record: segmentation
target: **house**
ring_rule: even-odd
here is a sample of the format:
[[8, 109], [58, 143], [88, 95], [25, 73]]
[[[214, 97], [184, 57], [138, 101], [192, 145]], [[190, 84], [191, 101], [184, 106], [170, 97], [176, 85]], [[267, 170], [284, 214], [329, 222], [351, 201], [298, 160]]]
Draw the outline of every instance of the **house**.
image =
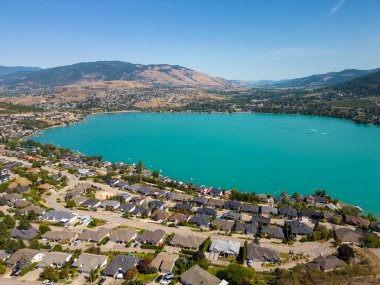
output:
[[73, 224], [77, 219], [78, 215], [75, 213], [64, 211], [54, 210], [50, 210], [40, 217], [40, 221], [54, 222], [52, 223], [57, 222], [65, 224]]
[[20, 194], [14, 193], [10, 193], [3, 196], [3, 197], [8, 203], [12, 203], [12, 205], [15, 201], [19, 200], [22, 200], [23, 198]]
[[171, 241], [170, 240], [170, 245], [176, 247], [184, 248], [186, 249], [197, 250], [201, 246], [205, 239], [201, 237], [190, 235], [181, 235], [175, 234], [175, 235]]
[[332, 255], [326, 257], [321, 255], [313, 260], [312, 262], [306, 264], [306, 269], [310, 271], [315, 270], [319, 270], [327, 272], [330, 271], [343, 267], [345, 265], [344, 261], [343, 261]]
[[209, 248], [210, 252], [225, 256], [238, 255], [240, 250], [240, 246], [241, 246], [240, 242], [230, 241], [213, 240]]
[[175, 204], [173, 208], [175, 211], [182, 212], [190, 212], [192, 210], [192, 206], [189, 204], [184, 204], [179, 203]]
[[271, 237], [283, 240], [284, 239], [284, 235], [283, 230], [281, 227], [263, 226], [262, 229], [262, 233], [266, 235], [267, 237]]
[[39, 268], [52, 267], [62, 268], [65, 264], [65, 263], [69, 262], [72, 256], [72, 254], [64, 252], [45, 252], [42, 260], [38, 263], [37, 267]]
[[46, 191], [53, 189], [54, 189], [54, 186], [50, 184], [46, 183], [43, 184], [38, 186], [39, 189]]
[[0, 183], [2, 183], [6, 182], [10, 180], [10, 175], [8, 174], [1, 174], [0, 177]]
[[320, 221], [322, 219], [323, 215], [321, 212], [311, 210], [303, 209], [300, 211], [300, 215], [299, 215], [302, 220], [312, 221], [317, 222], [315, 221]]
[[302, 235], [307, 236], [311, 235], [313, 231], [313, 229], [305, 224], [297, 220], [292, 220], [294, 221], [286, 221], [285, 224], [289, 225], [291, 233], [293, 234], [294, 238], [297, 238], [298, 235]]
[[94, 173], [89, 169], [77, 169], [77, 172], [80, 176], [85, 177], [92, 176]]
[[223, 190], [220, 188], [211, 188], [209, 192], [208, 193], [208, 194], [213, 196], [216, 197], [221, 197], [223, 194]]
[[269, 215], [276, 216], [280, 213], [279, 212], [277, 207], [267, 206], [261, 206], [261, 214], [264, 215]]
[[8, 252], [4, 250], [0, 250], [0, 260], [4, 261], [10, 257], [10, 253], [8, 253]]
[[259, 207], [255, 205], [249, 204], [242, 204], [240, 211], [245, 213], [254, 214], [258, 214], [259, 212]]
[[128, 228], [119, 228], [115, 229], [111, 232], [109, 237], [109, 241], [116, 243], [125, 244], [129, 243], [129, 242], [137, 237], [137, 233], [135, 228], [130, 227]]
[[368, 227], [370, 226], [370, 222], [369, 220], [358, 216], [346, 215], [345, 216], [345, 222], [350, 225], [357, 226], [361, 226]]
[[210, 217], [208, 215], [202, 214], [195, 214], [189, 221], [189, 222], [194, 224], [202, 228], [208, 228], [208, 226], [210, 222]]
[[167, 190], [157, 189], [151, 193], [151, 196], [156, 199], [159, 198], [165, 197], [167, 193], [167, 191], [165, 191]]
[[213, 227], [217, 226], [219, 229], [219, 230], [228, 232], [231, 231], [233, 226], [234, 226], [234, 222], [230, 220], [222, 219], [217, 219], [213, 221], [212, 224]]
[[136, 241], [141, 242], [139, 243], [144, 243], [158, 246], [162, 244], [164, 240], [165, 235], [165, 231], [164, 231], [160, 229], [159, 230], [153, 231], [146, 230], [142, 233], [140, 234], [136, 237]]
[[128, 185], [129, 187], [129, 182], [127, 181], [118, 181], [120, 182], [116, 185], [118, 188], [124, 190], [122, 189], [127, 189]]
[[220, 199], [216, 199], [212, 198], [208, 200], [206, 204], [208, 207], [215, 208], [223, 208], [223, 206], [225, 202], [225, 200]]
[[261, 194], [256, 194], [257, 198], [259, 199], [261, 203], [272, 204], [274, 203], [274, 201], [273, 197], [269, 196], [271, 195]]
[[164, 210], [156, 210], [153, 214], [152, 212], [151, 218], [156, 221], [163, 222], [161, 221], [166, 221], [167, 219], [170, 215], [169, 213]]
[[157, 200], [153, 200], [149, 202], [148, 205], [150, 208], [154, 208], [160, 210], [161, 210], [165, 209], [166, 205], [165, 201]]
[[120, 211], [126, 213], [132, 213], [136, 208], [137, 207], [133, 204], [121, 204], [118, 209], [118, 211]]
[[223, 208], [227, 210], [236, 211], [234, 212], [239, 212], [239, 211], [241, 207], [242, 203], [241, 203], [237, 201], [227, 200], [229, 201], [227, 201], [223, 204]]
[[121, 202], [123, 203], [128, 202], [132, 199], [133, 196], [131, 194], [127, 193], [119, 193], [116, 195], [116, 199]]
[[16, 265], [20, 260], [22, 258], [25, 256], [30, 263], [40, 262], [43, 258], [43, 253], [38, 250], [27, 248], [22, 248], [13, 253], [11, 256], [5, 263], [12, 266]]
[[78, 233], [73, 231], [66, 228], [61, 231], [49, 231], [42, 235], [42, 239], [54, 242], [71, 242], [75, 241], [78, 236]]
[[150, 216], [152, 210], [151, 208], [147, 208], [143, 206], [138, 206], [140, 207], [136, 207], [132, 212], [131, 214], [132, 216], [141, 217], [145, 217], [143, 216], [147, 217]]
[[104, 255], [91, 254], [87, 253], [81, 253], [79, 257], [76, 259], [72, 265], [72, 267], [78, 268], [78, 272], [79, 272], [88, 276], [91, 272], [93, 270], [104, 267], [107, 264], [108, 256]]
[[191, 202], [197, 206], [200, 207], [204, 206], [207, 202], [208, 200], [209, 199], [203, 196], [198, 196], [200, 197], [194, 197]]
[[[304, 198], [303, 199], [307, 204], [312, 205], [310, 204], [315, 204], [315, 197], [311, 195], [305, 195], [304, 197], [300, 196], [300, 198]], [[296, 200], [299, 202], [302, 202], [300, 201]]]
[[253, 221], [254, 222], [246, 223], [245, 228], [246, 226], [246, 230], [245, 230], [247, 235], [256, 236], [258, 229], [259, 225], [258, 223]]
[[261, 262], [266, 262], [277, 263], [280, 261], [280, 257], [278, 252], [272, 249], [267, 248], [259, 246], [258, 245], [254, 243], [249, 243], [247, 249], [247, 259], [248, 261]]
[[338, 229], [334, 229], [334, 234], [337, 240], [338, 238], [342, 243], [351, 244], [360, 244], [362, 241], [364, 237], [363, 233], [360, 231], [354, 231], [349, 228], [336, 228]]
[[131, 192], [137, 192], [137, 190], [141, 188], [141, 184], [135, 183], [137, 184], [133, 184], [128, 186], [127, 187], [126, 189]]
[[189, 215], [184, 214], [180, 213], [173, 213], [168, 219], [168, 221], [175, 223], [175, 224], [184, 222], [188, 220], [189, 219]]
[[102, 202], [100, 206], [102, 208], [115, 210], [119, 208], [121, 204], [120, 203], [119, 201], [115, 200], [106, 200]]
[[159, 252], [156, 257], [152, 260], [151, 265], [151, 266], [156, 268], [159, 272], [168, 273], [172, 272], [173, 266], [174, 268], [175, 263], [178, 258], [178, 255], [176, 254], [164, 252]]
[[255, 222], [260, 223], [263, 225], [269, 225], [271, 221], [271, 219], [266, 217], [260, 216], [253, 216], [251, 220], [251, 222]]
[[173, 201], [180, 202], [189, 202], [193, 197], [193, 196], [188, 194], [182, 193], [174, 193], [174, 196], [172, 198]]
[[107, 266], [102, 273], [103, 275], [111, 277], [117, 279], [124, 279], [126, 276], [127, 271], [137, 265], [138, 261], [139, 261], [137, 257], [130, 255], [116, 255], [112, 260]]
[[210, 216], [216, 216], [217, 212], [217, 211], [212, 208], [198, 208], [196, 212], [198, 214], [204, 214]]
[[371, 230], [376, 232], [380, 232], [380, 222], [376, 222], [372, 224], [370, 228]]
[[91, 199], [88, 199], [82, 203], [82, 206], [87, 208], [90, 209], [95, 209], [97, 208], [101, 205], [101, 201], [99, 199], [93, 198], [89, 198]]
[[143, 197], [137, 196], [133, 197], [132, 197], [130, 201], [130, 203], [136, 205], [136, 206], [140, 206], [144, 204], [143, 203], [147, 200]]
[[21, 215], [27, 215], [32, 212], [33, 212], [39, 215], [43, 215], [45, 213], [45, 209], [42, 208], [38, 206], [32, 205], [30, 205], [22, 209], [20, 209], [16, 212], [19, 213]]
[[112, 178], [108, 180], [107, 183], [109, 186], [113, 186], [114, 187], [118, 186], [118, 185], [120, 182], [120, 180], [116, 178]]
[[14, 191], [17, 193], [21, 194], [26, 193], [30, 191], [30, 187], [29, 186], [25, 186], [20, 185], [16, 186], [16, 188], [14, 188]]
[[294, 207], [286, 206], [284, 206], [279, 208], [279, 215], [284, 217], [285, 218], [292, 220], [297, 218], [298, 216], [296, 209], [292, 208]]
[[330, 203], [329, 199], [327, 197], [323, 196], [319, 196], [315, 197], [315, 203], [328, 204]]
[[18, 208], [23, 208], [31, 205], [31, 202], [28, 201], [23, 199], [20, 199], [13, 202], [13, 207]]
[[27, 170], [26, 169], [25, 173], [30, 174], [36, 174], [40, 173], [40, 169], [38, 168], [31, 168]]
[[89, 242], [93, 242], [98, 243], [110, 234], [111, 230], [107, 228], [100, 228], [96, 230], [89, 230], [87, 229], [82, 232], [78, 237], [77, 240], [79, 240]]
[[224, 212], [222, 216], [224, 219], [236, 221], [240, 220], [242, 216], [240, 214], [232, 212]]
[[141, 194], [139, 195], [147, 196], [149, 195], [156, 190], [156, 188], [149, 186], [146, 186], [142, 187], [138, 189], [137, 188], [137, 193]]
[[221, 280], [215, 276], [209, 273], [197, 265], [195, 265], [180, 275], [180, 280], [181, 284], [186, 285], [228, 285], [228, 282], [224, 280]]
[[38, 231], [34, 228], [32, 227], [26, 230], [13, 229], [11, 230], [11, 234], [13, 238], [18, 238], [24, 240], [30, 240], [38, 234]]

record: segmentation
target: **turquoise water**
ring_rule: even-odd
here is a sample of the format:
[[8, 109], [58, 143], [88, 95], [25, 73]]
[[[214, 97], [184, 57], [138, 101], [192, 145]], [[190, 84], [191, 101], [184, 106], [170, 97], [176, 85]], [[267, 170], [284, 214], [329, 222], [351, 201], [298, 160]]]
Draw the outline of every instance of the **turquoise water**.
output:
[[142, 160], [145, 166], [154, 170], [161, 170], [163, 174], [182, 181], [193, 180], [196, 184], [227, 188], [236, 188], [241, 191], [278, 194], [282, 191], [305, 193], [310, 193], [317, 189], [324, 189], [332, 195], [346, 202], [359, 205], [367, 211], [375, 213], [380, 217], [380, 127], [359, 125], [343, 120], [319, 117], [261, 114], [196, 114], [121, 113], [89, 116], [83, 123], [70, 126], [48, 130], [35, 137], [38, 142], [48, 142], [67, 147], [92, 155], [102, 155], [105, 160], [133, 163]]

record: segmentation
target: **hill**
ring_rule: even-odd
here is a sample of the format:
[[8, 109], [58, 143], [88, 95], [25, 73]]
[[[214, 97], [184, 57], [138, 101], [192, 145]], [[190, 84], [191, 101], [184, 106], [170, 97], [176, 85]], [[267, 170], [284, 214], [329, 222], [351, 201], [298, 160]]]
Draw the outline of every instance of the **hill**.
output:
[[319, 74], [301, 78], [298, 78], [290, 80], [286, 80], [269, 84], [273, 87], [290, 88], [303, 88], [314, 89], [327, 87], [347, 82], [351, 80], [380, 70], [380, 69], [367, 70], [347, 69], [342, 71], [336, 72], [331, 72], [323, 74]]
[[228, 87], [233, 85], [222, 78], [215, 77], [180, 66], [164, 64], [156, 65], [146, 65], [117, 61], [99, 61], [97, 62], [86, 62], [70, 65], [51, 68], [31, 72], [21, 71], [14, 73], [0, 76], [0, 81], [2, 85], [9, 88], [13, 88], [18, 86], [41, 87], [52, 87], [76, 84], [87, 82], [113, 81], [115, 80], [136, 81], [148, 85], [159, 86], [163, 85], [172, 86], [187, 86], [210, 87]]
[[42, 69], [38, 67], [30, 67], [18, 66], [12, 67], [0, 66], [0, 76], [2, 76], [10, 74], [20, 72], [22, 72], [37, 71]]

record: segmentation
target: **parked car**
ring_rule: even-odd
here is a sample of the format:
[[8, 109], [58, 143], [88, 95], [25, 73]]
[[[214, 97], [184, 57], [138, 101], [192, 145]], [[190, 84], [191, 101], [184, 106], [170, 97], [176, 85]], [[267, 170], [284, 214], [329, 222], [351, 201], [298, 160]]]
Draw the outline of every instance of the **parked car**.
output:
[[155, 280], [156, 283], [160, 283], [161, 279], [162, 281], [163, 276], [161, 275], [159, 275]]
[[54, 281], [48, 280], [44, 280], [43, 283], [45, 285], [51, 285], [53, 282]]

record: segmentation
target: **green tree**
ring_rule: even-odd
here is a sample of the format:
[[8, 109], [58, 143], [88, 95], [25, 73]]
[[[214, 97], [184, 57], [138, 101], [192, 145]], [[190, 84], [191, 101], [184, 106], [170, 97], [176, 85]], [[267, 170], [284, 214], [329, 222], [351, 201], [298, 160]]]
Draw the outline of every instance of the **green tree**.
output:
[[139, 161], [137, 167], [138, 174], [141, 174], [143, 170], [143, 165], [142, 161]]
[[349, 261], [353, 258], [355, 257], [355, 253], [352, 247], [346, 244], [341, 244], [343, 245], [340, 245], [337, 251], [339, 259], [343, 260], [348, 262]]
[[253, 279], [255, 278], [255, 271], [253, 268], [249, 267], [246, 268], [238, 264], [231, 264], [225, 269], [221, 270], [217, 272], [217, 277], [224, 280], [228, 281], [230, 285], [235, 285], [250, 284]]
[[76, 207], [76, 202], [74, 200], [71, 200], [67, 201], [67, 202], [65, 207], [68, 208], [72, 208]]
[[6, 215], [3, 220], [3, 221], [8, 229], [12, 229], [14, 228], [16, 224], [14, 218], [12, 216], [8, 215]]
[[39, 226], [39, 231], [42, 235], [51, 230], [48, 223], [43, 222], [43, 224], [42, 222]]
[[31, 225], [29, 221], [26, 216], [21, 216], [19, 220], [19, 222], [18, 229], [21, 230], [27, 230], [31, 228]]

